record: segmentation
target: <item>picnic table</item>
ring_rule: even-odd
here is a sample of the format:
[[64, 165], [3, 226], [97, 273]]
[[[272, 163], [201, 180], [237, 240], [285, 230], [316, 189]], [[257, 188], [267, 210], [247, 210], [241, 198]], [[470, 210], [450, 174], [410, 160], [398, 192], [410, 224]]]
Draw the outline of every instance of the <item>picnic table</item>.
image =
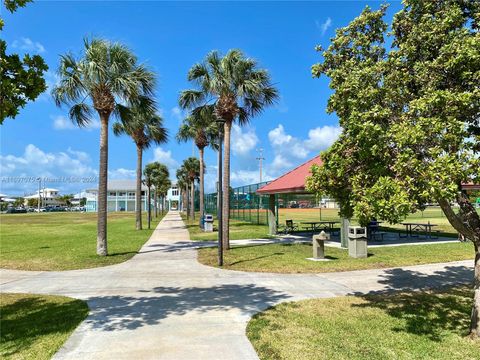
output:
[[426, 233], [426, 237], [431, 238], [432, 238], [432, 228], [439, 225], [435, 224], [431, 224], [430, 222], [426, 223], [414, 223], [406, 222], [401, 224], [405, 226], [406, 234], [407, 235], [402, 236], [401, 232], [398, 237], [419, 237], [419, 232], [423, 232]]
[[307, 222], [301, 222], [301, 224], [306, 225], [307, 230], [309, 230], [314, 231], [320, 229], [318, 228], [323, 228], [324, 230], [328, 230], [332, 231], [334, 227], [335, 224], [339, 223], [339, 221], [309, 221]]

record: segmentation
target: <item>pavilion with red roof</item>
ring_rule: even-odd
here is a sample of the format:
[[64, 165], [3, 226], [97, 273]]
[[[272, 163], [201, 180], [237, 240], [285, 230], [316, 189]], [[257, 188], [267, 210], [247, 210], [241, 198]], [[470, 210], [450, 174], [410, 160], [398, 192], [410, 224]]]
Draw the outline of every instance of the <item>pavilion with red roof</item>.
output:
[[[313, 158], [265, 185], [257, 190], [257, 193], [264, 195], [270, 195], [269, 198], [268, 221], [270, 234], [276, 234], [277, 230], [276, 216], [275, 199], [275, 194], [288, 194], [286, 193], [302, 194], [309, 193], [305, 188], [306, 180], [311, 174], [310, 168], [315, 164], [321, 166], [323, 163], [319, 155]], [[462, 190], [480, 190], [480, 184], [469, 183], [467, 184], [462, 184]]]
[[313, 164], [322, 165], [323, 163], [319, 155], [302, 164], [257, 190], [257, 193], [264, 195], [270, 195], [269, 198], [268, 221], [270, 234], [276, 234], [277, 230], [275, 201], [275, 194], [297, 193], [296, 194], [308, 193], [305, 188], [306, 178], [311, 175], [311, 168]]

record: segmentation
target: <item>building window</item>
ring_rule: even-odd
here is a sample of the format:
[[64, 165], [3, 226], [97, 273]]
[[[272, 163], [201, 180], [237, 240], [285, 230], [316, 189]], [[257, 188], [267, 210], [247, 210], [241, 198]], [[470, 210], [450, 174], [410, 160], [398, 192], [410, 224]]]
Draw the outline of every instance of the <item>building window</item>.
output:
[[109, 196], [116, 196], [116, 192], [109, 192]]
[[174, 189], [173, 191], [172, 189], [172, 196], [178, 196], [178, 190]]
[[145, 191], [142, 191], [141, 194], [143, 196], [145, 196]]
[[135, 192], [129, 192], [128, 195], [130, 197], [134, 197], [135, 196]]
[[124, 196], [127, 194], [124, 192], [119, 192], [118, 196], [119, 195], [120, 196]]

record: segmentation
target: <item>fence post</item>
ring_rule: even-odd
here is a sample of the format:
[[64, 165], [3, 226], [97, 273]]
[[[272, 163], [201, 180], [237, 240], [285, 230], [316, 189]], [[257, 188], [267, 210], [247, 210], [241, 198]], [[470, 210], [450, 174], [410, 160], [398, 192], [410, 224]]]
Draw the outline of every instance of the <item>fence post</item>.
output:
[[274, 236], [277, 232], [276, 210], [275, 201], [275, 196], [276, 195], [273, 194], [269, 195], [269, 203], [268, 216], [269, 234]]

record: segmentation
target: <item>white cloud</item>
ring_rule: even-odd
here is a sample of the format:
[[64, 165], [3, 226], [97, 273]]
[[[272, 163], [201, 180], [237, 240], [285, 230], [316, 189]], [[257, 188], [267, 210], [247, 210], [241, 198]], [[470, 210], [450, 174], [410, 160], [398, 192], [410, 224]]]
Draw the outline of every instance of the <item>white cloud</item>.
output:
[[231, 140], [232, 152], [237, 155], [241, 155], [242, 156], [247, 154], [257, 145], [258, 141], [258, 137], [253, 129], [248, 129], [244, 131], [239, 125], [235, 124], [232, 127]]
[[43, 53], [46, 51], [44, 46], [41, 43], [33, 41], [29, 38], [22, 37], [20, 40], [17, 40], [13, 41], [12, 46], [14, 48], [32, 52]]
[[136, 170], [131, 169], [119, 168], [118, 169], [110, 170], [108, 172], [108, 178], [111, 179], [132, 179], [136, 178]]
[[53, 128], [56, 130], [69, 130], [82, 129], [91, 130], [100, 128], [100, 124], [99, 120], [95, 119], [92, 119], [86, 127], [81, 128], [77, 126], [69, 119], [62, 115], [59, 115], [50, 117], [53, 119]]
[[184, 110], [183, 112], [178, 106], [176, 106], [172, 108], [170, 112], [173, 117], [179, 121], [183, 120], [185, 116]]
[[332, 25], [332, 20], [329, 16], [323, 23], [320, 23], [317, 19], [316, 21], [316, 25], [317, 27], [320, 31], [322, 36], [324, 36], [327, 31]]
[[276, 176], [281, 174], [286, 170], [290, 169], [304, 161], [309, 157], [313, 156], [312, 152], [317, 152], [326, 149], [332, 145], [335, 140], [337, 140], [342, 130], [339, 126], [327, 126], [319, 127], [309, 130], [308, 134], [308, 138], [304, 140], [293, 136], [287, 133], [283, 125], [281, 123], [267, 134], [274, 154], [273, 161], [266, 165], [271, 174]]
[[73, 123], [72, 121], [61, 115], [60, 115], [53, 117], [53, 128], [56, 130], [72, 130], [77, 128]]
[[154, 157], [152, 161], [157, 161], [165, 165], [170, 168], [174, 168], [178, 167], [178, 163], [172, 156], [172, 152], [169, 150], [164, 150], [160, 147], [156, 147], [154, 150]]
[[324, 150], [331, 146], [338, 138], [343, 130], [339, 126], [324, 126], [323, 127], [319, 127], [310, 130], [308, 134], [308, 138], [305, 142], [305, 146], [310, 150], [316, 150], [314, 151]]
[[276, 154], [282, 154], [287, 158], [292, 157], [300, 159], [304, 159], [308, 156], [309, 150], [305, 148], [304, 144], [301, 140], [286, 133], [284, 128], [282, 124], [279, 124], [276, 128], [272, 130], [268, 133], [268, 137], [273, 149]]

